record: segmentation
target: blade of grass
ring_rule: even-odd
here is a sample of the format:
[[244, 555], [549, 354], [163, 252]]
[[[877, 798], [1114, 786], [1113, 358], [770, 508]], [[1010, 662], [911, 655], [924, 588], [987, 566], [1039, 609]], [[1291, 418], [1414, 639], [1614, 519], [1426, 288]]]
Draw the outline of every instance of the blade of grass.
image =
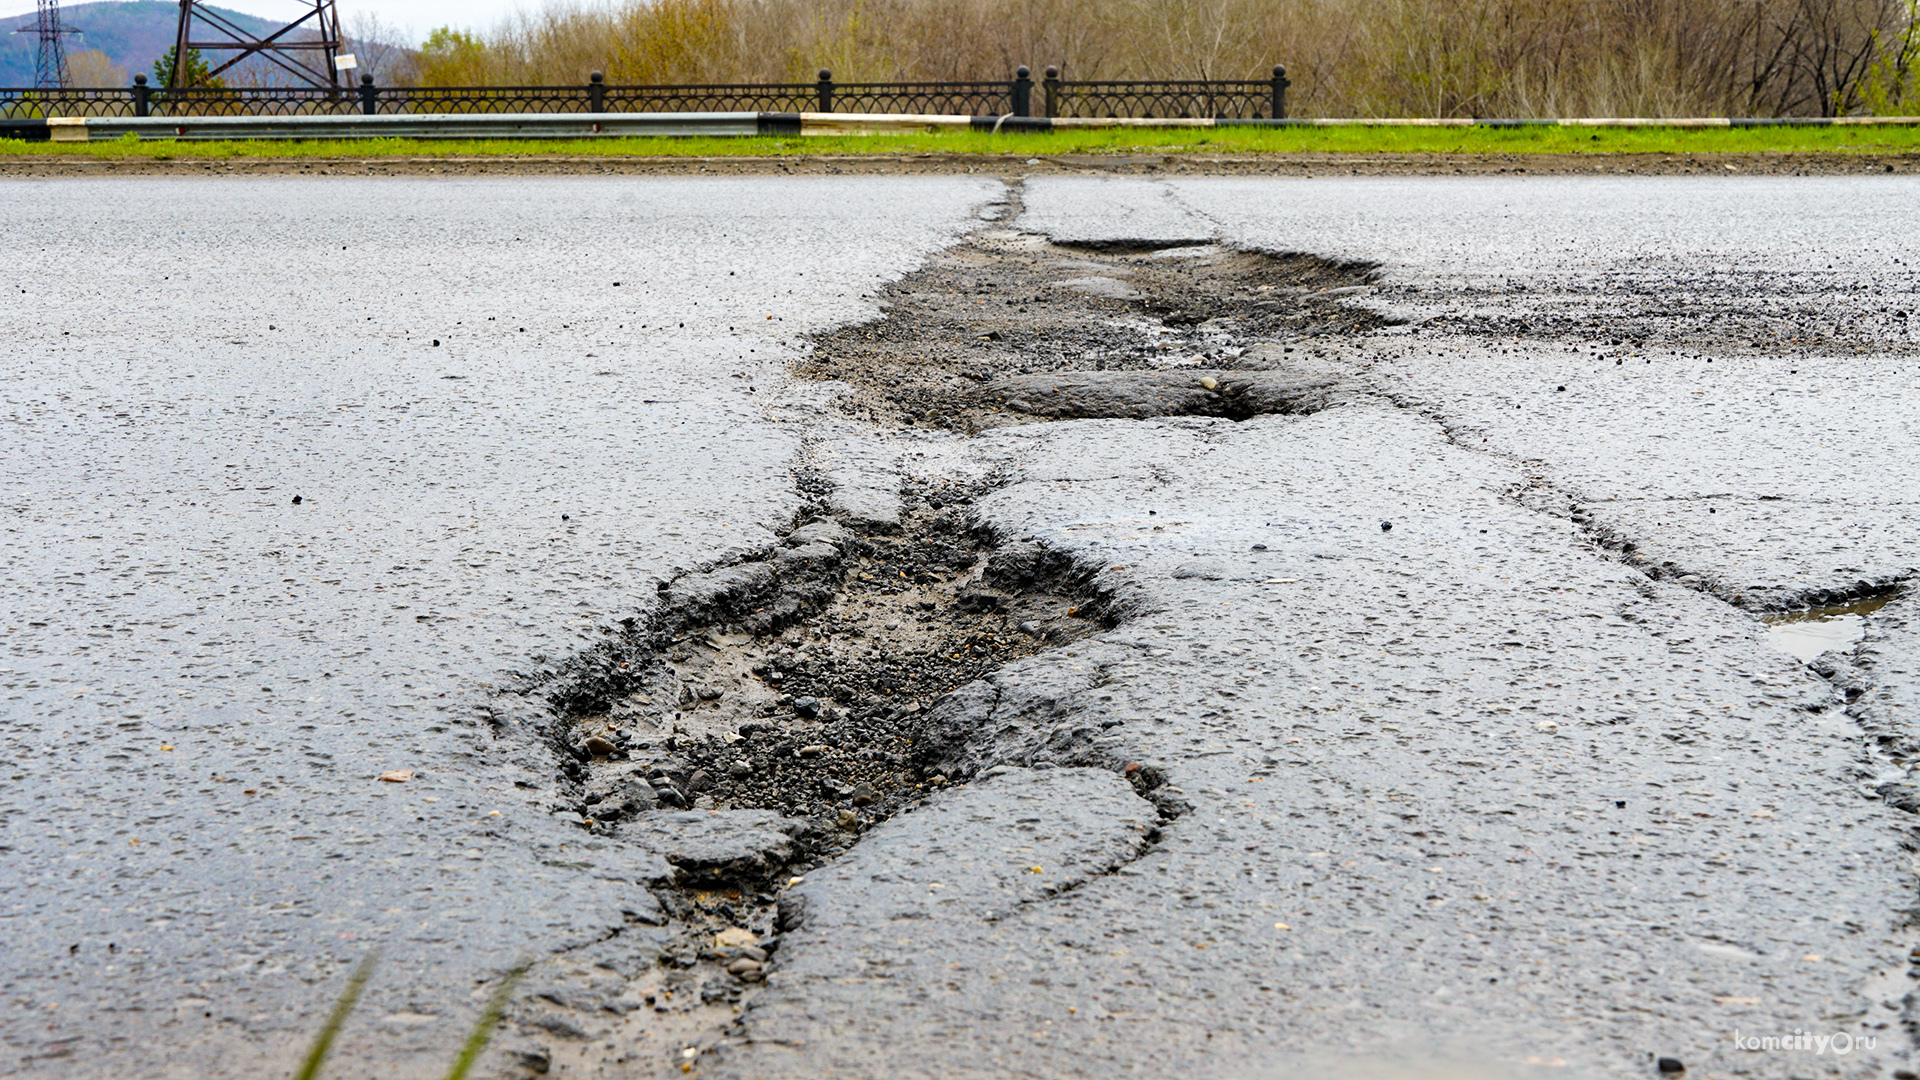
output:
[[379, 958], [379, 950], [375, 949], [365, 956], [349, 977], [347, 984], [313, 1043], [295, 1080], [315, 1080], [339, 1030], [353, 1009]]
[[495, 990], [465, 1042], [446, 1080], [464, 1080], [488, 1042], [503, 1013], [514, 986], [529, 968], [531, 962], [523, 961], [507, 972]]

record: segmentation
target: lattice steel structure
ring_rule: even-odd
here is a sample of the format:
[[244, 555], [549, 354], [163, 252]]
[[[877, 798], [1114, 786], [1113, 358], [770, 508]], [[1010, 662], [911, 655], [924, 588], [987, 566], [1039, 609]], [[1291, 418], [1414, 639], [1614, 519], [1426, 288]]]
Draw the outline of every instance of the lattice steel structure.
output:
[[[338, 12], [334, 0], [306, 0], [309, 8], [302, 16], [263, 38], [256, 37], [199, 0], [180, 0], [173, 69], [168, 75], [168, 91], [190, 89], [188, 55], [195, 50], [207, 57], [210, 66], [204, 78], [210, 81], [251, 57], [258, 57], [282, 69], [301, 85], [336, 91], [343, 85], [338, 62], [341, 40]], [[223, 62], [213, 64], [215, 53], [233, 53]]]
[[39, 36], [36, 56], [35, 89], [59, 89], [69, 87], [71, 79], [65, 52], [64, 36], [81, 31], [63, 26], [58, 0], [38, 0], [36, 23], [15, 29], [13, 33], [35, 33]]

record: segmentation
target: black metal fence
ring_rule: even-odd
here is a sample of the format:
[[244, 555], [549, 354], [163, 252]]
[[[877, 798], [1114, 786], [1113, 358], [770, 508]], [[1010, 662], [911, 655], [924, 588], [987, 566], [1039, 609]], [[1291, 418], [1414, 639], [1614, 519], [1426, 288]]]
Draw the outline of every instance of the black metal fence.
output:
[[948, 82], [836, 83], [824, 69], [812, 84], [722, 84], [679, 86], [609, 86], [597, 71], [584, 86], [409, 88], [376, 86], [371, 76], [363, 76], [359, 86], [335, 89], [301, 87], [168, 90], [151, 86], [142, 74], [126, 89], [0, 89], [0, 120], [70, 117], [275, 116], [361, 114], [641, 112], [822, 112], [926, 115], [1248, 119], [1285, 117], [1285, 68], [1275, 66], [1271, 80], [1154, 80], [1115, 82], [1062, 80], [1054, 67], [1038, 85], [1024, 66], [1008, 81]]

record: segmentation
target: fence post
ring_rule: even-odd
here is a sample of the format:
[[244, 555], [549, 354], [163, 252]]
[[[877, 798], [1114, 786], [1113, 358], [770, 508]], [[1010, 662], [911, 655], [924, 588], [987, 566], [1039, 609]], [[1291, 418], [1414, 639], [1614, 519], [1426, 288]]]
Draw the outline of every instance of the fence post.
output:
[[818, 112], [829, 113], [833, 111], [833, 96], [834, 86], [831, 70], [821, 69], [818, 73], [818, 80], [816, 84]]
[[363, 115], [376, 115], [378, 111], [378, 90], [375, 84], [374, 76], [370, 74], [362, 74], [358, 91]]
[[1011, 113], [1017, 117], [1031, 117], [1031, 92], [1033, 85], [1029, 68], [1023, 65], [1017, 68], [1014, 80], [1011, 85]]
[[144, 74], [135, 74], [134, 79], [134, 84], [131, 90], [133, 101], [134, 117], [144, 118], [150, 116], [150, 104], [151, 88], [148, 84], [148, 77]]
[[1282, 65], [1275, 65], [1272, 70], [1271, 91], [1271, 118], [1277, 120], [1286, 119], [1286, 90], [1291, 85], [1286, 76], [1286, 68]]
[[589, 112], [600, 113], [605, 111], [605, 90], [604, 73], [596, 70], [590, 73], [588, 90]]
[[1060, 72], [1058, 66], [1050, 66], [1045, 70], [1043, 84], [1046, 115], [1051, 118], [1059, 116], [1058, 105], [1058, 96], [1061, 85]]

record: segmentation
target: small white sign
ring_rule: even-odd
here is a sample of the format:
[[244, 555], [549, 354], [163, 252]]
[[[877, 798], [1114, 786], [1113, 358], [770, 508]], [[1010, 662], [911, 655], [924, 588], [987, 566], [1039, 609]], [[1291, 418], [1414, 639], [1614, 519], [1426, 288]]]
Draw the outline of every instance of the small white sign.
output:
[[336, 69], [344, 71], [357, 68], [357, 58], [352, 54], [337, 54], [335, 61]]

